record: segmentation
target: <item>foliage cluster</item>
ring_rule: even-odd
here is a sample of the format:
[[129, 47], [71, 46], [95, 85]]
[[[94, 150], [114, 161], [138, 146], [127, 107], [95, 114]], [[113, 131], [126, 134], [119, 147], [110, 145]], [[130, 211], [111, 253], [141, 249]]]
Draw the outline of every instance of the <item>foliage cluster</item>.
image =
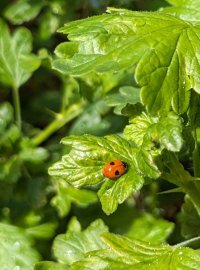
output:
[[[16, 269], [27, 270], [53, 270], [152, 269], [200, 269], [199, 249], [200, 245], [200, 156], [199, 148], [200, 134], [200, 5], [198, 0], [136, 1], [55, 0], [47, 1], [18, 0], [9, 2], [1, 0], [0, 39], [0, 234], [0, 268], [4, 270]], [[121, 160], [127, 164], [127, 172], [113, 182], [102, 174], [103, 166], [114, 160]]]

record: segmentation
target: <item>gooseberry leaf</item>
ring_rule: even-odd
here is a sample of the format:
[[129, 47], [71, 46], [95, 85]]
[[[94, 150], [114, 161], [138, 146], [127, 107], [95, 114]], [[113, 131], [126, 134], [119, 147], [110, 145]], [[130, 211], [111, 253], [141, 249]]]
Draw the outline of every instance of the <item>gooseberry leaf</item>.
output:
[[24, 22], [25, 22], [29, 21], [33, 19], [38, 15], [45, 3], [45, 1], [43, 0], [33, 0], [35, 1], [27, 0], [20, 0], [16, 1], [12, 4], [8, 6], [4, 13], [5, 17], [13, 23], [16, 24], [21, 24]]
[[[65, 137], [61, 142], [72, 147], [69, 154], [63, 156], [61, 161], [56, 162], [53, 166], [49, 168], [49, 174], [59, 179], [62, 179], [75, 186], [78, 187], [97, 184], [105, 181], [98, 194], [102, 203], [103, 209], [107, 214], [109, 214], [115, 211], [119, 203], [121, 204], [131, 193], [139, 190], [142, 186], [144, 182], [144, 177], [157, 178], [159, 177], [160, 173], [150, 153], [144, 150], [137, 148], [130, 143], [128, 141], [117, 135], [111, 135], [103, 137], [97, 137], [90, 135], [85, 135], [81, 136], [73, 136]], [[103, 174], [103, 169], [105, 165], [114, 160], [121, 160], [127, 164], [127, 172], [115, 181], [105, 178]], [[112, 204], [105, 202], [108, 200], [113, 200]]]
[[141, 99], [150, 113], [155, 114], [158, 112], [163, 113], [168, 112], [172, 107], [175, 112], [180, 113], [185, 112], [188, 106], [190, 90], [193, 86], [196, 92], [200, 93], [200, 83], [199, 76], [200, 68], [198, 55], [200, 51], [200, 44], [199, 40], [200, 32], [200, 28], [197, 22], [189, 22], [168, 14], [152, 12], [146, 13], [111, 8], [107, 10], [109, 14], [105, 14], [69, 23], [59, 30], [64, 34], [67, 34], [70, 42], [61, 43], [56, 49], [56, 53], [58, 57], [53, 63], [53, 68], [63, 73], [70, 73], [78, 75], [95, 70], [99, 72], [104, 72], [110, 70], [121, 70], [137, 64], [135, 76], [138, 83], [141, 87]]
[[6, 182], [9, 183], [16, 183], [19, 179], [21, 175], [21, 162], [18, 157], [17, 155], [14, 155], [8, 159], [4, 160], [5, 159], [0, 160], [0, 181]]
[[74, 232], [71, 230], [64, 235], [58, 235], [55, 239], [53, 245], [53, 252], [58, 262], [71, 265], [73, 263], [83, 258], [86, 253], [90, 251], [95, 250], [102, 249], [106, 247], [106, 245], [101, 241], [100, 236], [103, 233], [107, 232], [108, 230], [107, 226], [105, 226], [102, 220], [97, 220], [92, 223], [91, 223], [89, 227], [83, 231], [78, 232], [76, 231]]
[[[16, 124], [14, 122], [14, 118], [13, 109], [9, 103], [5, 102], [0, 105], [0, 149], [12, 149], [15, 143], [19, 140], [20, 136], [21, 136], [20, 131]], [[0, 163], [5, 161], [3, 158]]]
[[188, 197], [189, 196], [185, 196], [185, 201], [183, 205], [182, 206], [181, 211], [179, 215], [179, 219], [181, 223], [181, 231], [182, 235], [186, 238], [190, 238], [199, 236], [200, 234], [200, 216], [194, 206], [194, 205]]
[[31, 53], [32, 47], [32, 37], [31, 32], [27, 29], [23, 27], [17, 28], [11, 37], [8, 27], [4, 21], [0, 19], [0, 81], [9, 86], [15, 88], [17, 88], [27, 81], [34, 71], [39, 67], [40, 63], [39, 58], [35, 55]]
[[199, 95], [193, 91], [192, 90], [190, 101], [190, 105], [188, 111], [188, 115], [190, 123], [191, 126], [194, 127], [199, 127], [200, 125], [200, 95]]
[[123, 86], [122, 88], [121, 86], [118, 93], [110, 94], [105, 97], [105, 102], [110, 106], [114, 106], [115, 108], [114, 112], [117, 114], [121, 114], [121, 110], [128, 104], [135, 104], [139, 102], [140, 102], [140, 92], [138, 88], [130, 86]]
[[3, 134], [5, 131], [8, 125], [12, 122], [14, 117], [13, 110], [12, 106], [9, 103], [5, 102], [0, 104], [0, 134]]
[[180, 151], [183, 144], [182, 133], [182, 122], [180, 117], [174, 113], [170, 112], [167, 116], [157, 117], [152, 117], [148, 116], [144, 111], [140, 115], [136, 116], [130, 118], [130, 124], [126, 126], [124, 130], [124, 134], [125, 138], [134, 142], [139, 146], [145, 145], [149, 141], [150, 148], [152, 148], [151, 142], [155, 144], [155, 146], [159, 144], [160, 149], [166, 149], [170, 151], [176, 152]]
[[57, 195], [52, 198], [51, 203], [54, 207], [56, 207], [60, 216], [62, 217], [68, 214], [69, 210], [70, 212], [71, 204], [74, 203], [80, 206], [81, 207], [85, 207], [92, 203], [96, 202], [97, 201], [97, 197], [95, 192], [90, 190], [86, 190], [75, 189], [74, 187], [70, 186], [65, 182], [67, 181], [60, 181], [57, 185]]
[[164, 11], [165, 12], [176, 16], [181, 18], [182, 19], [194, 22], [195, 21], [197, 21], [198, 23], [200, 16], [200, 2], [197, 0], [167, 0], [168, 3], [172, 5], [172, 7], [161, 8], [160, 11]]
[[102, 206], [103, 209], [106, 214], [109, 215], [114, 212], [117, 208], [119, 204], [123, 203], [133, 192], [139, 190], [142, 186], [144, 182], [144, 180], [142, 176], [138, 175], [135, 171], [130, 169], [130, 172], [126, 174], [121, 177], [116, 181], [105, 181], [98, 192], [98, 195], [100, 199]]
[[37, 251], [33, 249], [33, 240], [23, 229], [7, 224], [0, 223], [0, 255], [1, 253], [0, 260], [0, 269], [6, 270], [17, 269], [26, 270], [28, 269], [33, 270], [34, 266], [35, 263], [39, 261], [40, 257], [40, 256]]
[[32, 227], [25, 229], [26, 233], [32, 236], [37, 239], [48, 239], [52, 237], [55, 233], [55, 231], [57, 226], [56, 224], [52, 222], [53, 223], [48, 222], [50, 223], [45, 223]]
[[161, 270], [177, 269], [186, 270], [198, 270], [200, 266], [200, 261], [199, 252], [189, 248], [183, 247], [164, 245], [155, 245], [142, 241], [130, 239], [130, 238], [109, 233], [104, 233], [101, 239], [107, 244], [108, 248], [87, 253], [84, 259], [77, 262], [72, 265], [71, 270], [90, 270], [94, 269], [99, 270], [113, 270], [117, 269], [122, 270], [130, 270], [135, 269], [142, 270], [146, 269], [147, 270]]
[[48, 261], [45, 261], [37, 263], [36, 264], [34, 268], [34, 270], [66, 270], [70, 269], [70, 266], [63, 264], [61, 264], [53, 262]]
[[138, 239], [138, 240], [142, 239], [142, 240], [153, 244], [157, 244], [165, 242], [167, 238], [172, 232], [174, 227], [173, 223], [168, 221], [161, 218], [154, 217], [154, 216], [147, 213], [145, 213], [135, 218], [131, 226], [126, 234], [129, 237], [133, 239]]
[[[129, 122], [130, 124], [125, 127], [124, 132], [124, 137], [128, 140], [133, 141], [137, 146], [141, 146], [142, 145], [145, 138], [145, 136], [148, 131], [149, 127], [154, 124], [153, 123], [152, 118], [149, 116], [143, 111], [141, 111], [141, 113], [134, 115], [132, 116], [134, 117], [130, 117]], [[130, 113], [130, 110], [129, 111]], [[134, 114], [134, 111], [133, 112]]]
[[74, 122], [70, 130], [70, 135], [78, 135], [87, 134], [98, 135], [105, 134], [111, 124], [105, 117], [102, 117], [109, 111], [109, 107], [107, 106], [103, 100], [100, 100], [96, 102], [93, 101], [92, 104], [88, 104], [87, 108], [84, 111]]

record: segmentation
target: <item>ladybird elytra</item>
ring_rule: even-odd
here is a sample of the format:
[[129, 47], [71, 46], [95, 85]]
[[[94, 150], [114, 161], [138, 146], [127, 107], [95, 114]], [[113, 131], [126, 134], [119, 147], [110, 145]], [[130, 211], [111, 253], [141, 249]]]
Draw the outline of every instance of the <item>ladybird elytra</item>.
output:
[[123, 161], [119, 160], [114, 160], [110, 162], [105, 165], [103, 169], [103, 175], [108, 178], [112, 180], [116, 180], [117, 179], [125, 173], [127, 169], [127, 166]]

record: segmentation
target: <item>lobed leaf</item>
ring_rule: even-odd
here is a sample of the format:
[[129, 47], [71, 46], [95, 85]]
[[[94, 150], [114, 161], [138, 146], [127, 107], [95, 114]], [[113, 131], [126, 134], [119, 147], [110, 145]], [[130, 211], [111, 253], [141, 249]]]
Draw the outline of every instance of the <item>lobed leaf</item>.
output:
[[50, 223], [45, 223], [32, 227], [26, 229], [26, 233], [34, 237], [34, 238], [41, 239], [48, 239], [52, 237], [55, 233], [56, 227], [57, 227], [55, 223], [51, 222], [53, 223], [48, 222]]
[[149, 243], [156, 244], [163, 243], [173, 230], [174, 226], [174, 224], [161, 218], [157, 218], [149, 214], [146, 213], [142, 215], [135, 218], [131, 226], [126, 234], [129, 237], [133, 239], [138, 239], [138, 240], [142, 239], [142, 241], [145, 241]]
[[190, 105], [188, 111], [188, 115], [190, 123], [191, 126], [194, 127], [199, 127], [200, 125], [200, 96], [196, 93], [193, 91], [192, 90], [190, 101]]
[[139, 102], [140, 102], [139, 89], [135, 87], [129, 86], [122, 86], [124, 87], [120, 87], [119, 92], [114, 94], [107, 95], [105, 98], [105, 102], [110, 106], [115, 106], [115, 108], [114, 112], [117, 114], [121, 114], [122, 109], [128, 104], [135, 104]]
[[0, 181], [10, 183], [16, 183], [19, 179], [21, 175], [21, 162], [17, 155], [14, 155], [8, 159], [4, 160], [5, 159], [0, 160]]
[[54, 255], [57, 258], [58, 262], [66, 264], [71, 264], [85, 257], [83, 255], [92, 250], [96, 250], [101, 249], [106, 247], [106, 246], [100, 239], [100, 235], [103, 233], [108, 231], [108, 229], [101, 220], [97, 220], [92, 223], [91, 223], [89, 227], [83, 231], [82, 232], [70, 231], [65, 235], [58, 235], [55, 240], [53, 245], [53, 249]]
[[40, 262], [36, 264], [34, 270], [66, 270], [70, 269], [70, 267], [66, 265], [53, 262], [45, 261], [41, 262]]
[[176, 152], [180, 151], [183, 144], [182, 133], [182, 123], [181, 118], [177, 115], [171, 112], [167, 116], [159, 117], [149, 117], [146, 113], [142, 112], [139, 116], [135, 116], [130, 119], [130, 125], [126, 126], [124, 132], [125, 138], [134, 142], [139, 146], [148, 145], [152, 148], [152, 144], [158, 145], [162, 149], [164, 148], [170, 151]]
[[67, 34], [70, 41], [59, 45], [56, 49], [56, 53], [58, 57], [53, 63], [53, 68], [63, 73], [70, 73], [78, 75], [95, 70], [99, 72], [104, 72], [110, 70], [118, 71], [132, 66], [137, 63], [136, 73], [135, 75], [138, 83], [141, 87], [141, 98], [146, 107], [148, 112], [155, 114], [159, 112], [164, 114], [169, 111], [172, 107], [175, 112], [182, 113], [186, 111], [189, 102], [190, 88], [194, 88], [196, 92], [200, 93], [200, 83], [199, 76], [200, 68], [198, 55], [200, 51], [200, 27], [198, 22], [185, 21], [169, 14], [151, 12], [147, 13], [143, 12], [134, 12], [126, 10], [109, 8], [107, 12], [111, 14], [105, 14], [69, 23], [59, 30], [64, 34]]
[[1, 253], [0, 260], [0, 268], [4, 270], [18, 269], [25, 270], [32, 270], [34, 266], [34, 264], [38, 261], [40, 257], [37, 251], [33, 249], [32, 244], [33, 246], [33, 243], [32, 238], [21, 229], [17, 227], [11, 225], [0, 223], [0, 255]]
[[[62, 179], [72, 184], [77, 187], [92, 185], [105, 181], [98, 194], [102, 203], [103, 209], [107, 214], [114, 212], [119, 204], [121, 204], [131, 193], [140, 189], [144, 182], [144, 177], [156, 178], [159, 177], [160, 173], [150, 153], [137, 148], [124, 139], [117, 135], [111, 135], [104, 137], [97, 137], [90, 135], [84, 135], [82, 136], [71, 136], [67, 137], [62, 140], [63, 143], [72, 147], [70, 153], [62, 157], [62, 160], [56, 163], [51, 167], [49, 169], [49, 174], [59, 179]], [[104, 167], [107, 163], [117, 159], [121, 160], [127, 164], [128, 168], [127, 172], [115, 181], [105, 178], [102, 172]]]
[[103, 209], [106, 214], [109, 215], [114, 212], [117, 208], [119, 204], [123, 203], [133, 192], [139, 190], [142, 186], [144, 184], [144, 180], [142, 176], [138, 175], [135, 171], [130, 169], [129, 173], [127, 173], [119, 178], [117, 181], [107, 181], [103, 183], [98, 193], [102, 206]]
[[197, 0], [167, 0], [168, 3], [172, 5], [172, 7], [161, 8], [160, 10], [170, 14], [172, 14], [182, 19], [194, 22], [197, 21], [197, 22], [199, 21], [200, 11], [200, 2]]
[[124, 269], [129, 270], [133, 269], [144, 270], [144, 269], [148, 270], [152, 269], [157, 270], [181, 269], [182, 270], [195, 270], [199, 269], [200, 265], [200, 261], [199, 252], [188, 248], [172, 247], [168, 245], [154, 245], [141, 241], [133, 240], [129, 238], [122, 236], [107, 233], [103, 235], [103, 241], [108, 245], [108, 249], [101, 250], [90, 252], [87, 255], [84, 259], [78, 262], [74, 263], [70, 269], [73, 270], [90, 270], [94, 269], [99, 270], [107, 270]]
[[29, 21], [33, 19], [38, 15], [45, 3], [45, 1], [43, 0], [33, 0], [35, 1], [27, 0], [19, 0], [8, 6], [4, 13], [5, 17], [13, 23], [16, 24], [21, 24], [25, 22]]
[[72, 202], [80, 206], [85, 207], [97, 201], [97, 197], [95, 192], [88, 190], [80, 190], [68, 185], [67, 183], [63, 181], [59, 181], [57, 191], [57, 195], [52, 198], [51, 203], [53, 206], [57, 208], [58, 212], [61, 217], [67, 215], [70, 210]]
[[0, 81], [11, 87], [16, 88], [20, 87], [24, 83], [27, 81], [32, 74], [39, 66], [40, 62], [39, 58], [35, 55], [31, 54], [32, 46], [32, 39], [31, 32], [27, 29], [23, 27], [18, 28], [13, 34], [11, 38], [8, 27], [4, 21], [0, 19]]
[[9, 103], [5, 102], [0, 104], [0, 134], [3, 134], [5, 131], [9, 123], [10, 124], [13, 120], [13, 109], [11, 105]]
[[194, 206], [194, 205], [188, 197], [186, 195], [184, 204], [182, 206], [181, 211], [179, 215], [179, 219], [181, 222], [181, 231], [182, 235], [186, 238], [190, 238], [199, 236], [200, 234], [200, 217], [197, 211]]

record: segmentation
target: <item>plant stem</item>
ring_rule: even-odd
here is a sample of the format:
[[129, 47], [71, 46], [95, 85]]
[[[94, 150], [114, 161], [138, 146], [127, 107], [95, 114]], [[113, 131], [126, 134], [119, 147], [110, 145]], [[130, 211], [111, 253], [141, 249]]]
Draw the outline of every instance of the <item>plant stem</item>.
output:
[[192, 238], [188, 240], [187, 240], [175, 245], [175, 247], [181, 247], [190, 246], [192, 243], [192, 245], [195, 244], [200, 244], [200, 236]]
[[193, 159], [194, 175], [196, 177], [200, 177], [200, 163], [199, 150], [198, 143], [197, 139], [196, 128], [194, 128], [193, 133], [194, 138], [195, 142], [195, 148], [193, 152]]
[[13, 101], [15, 113], [15, 117], [18, 128], [21, 130], [21, 109], [20, 105], [19, 90], [17, 87], [13, 87], [12, 90], [13, 97]]
[[83, 102], [79, 102], [81, 103], [74, 104], [61, 113], [56, 115], [56, 117], [48, 126], [32, 139], [32, 143], [37, 146], [38, 145], [39, 145], [42, 143], [48, 138], [55, 132], [62, 127], [67, 123], [77, 116], [82, 112], [83, 108]]
[[198, 180], [197, 182], [193, 181], [187, 181], [189, 182], [185, 182], [183, 186], [182, 186], [184, 190], [184, 191], [190, 198], [190, 199], [194, 205], [199, 215], [200, 215], [200, 183]]

